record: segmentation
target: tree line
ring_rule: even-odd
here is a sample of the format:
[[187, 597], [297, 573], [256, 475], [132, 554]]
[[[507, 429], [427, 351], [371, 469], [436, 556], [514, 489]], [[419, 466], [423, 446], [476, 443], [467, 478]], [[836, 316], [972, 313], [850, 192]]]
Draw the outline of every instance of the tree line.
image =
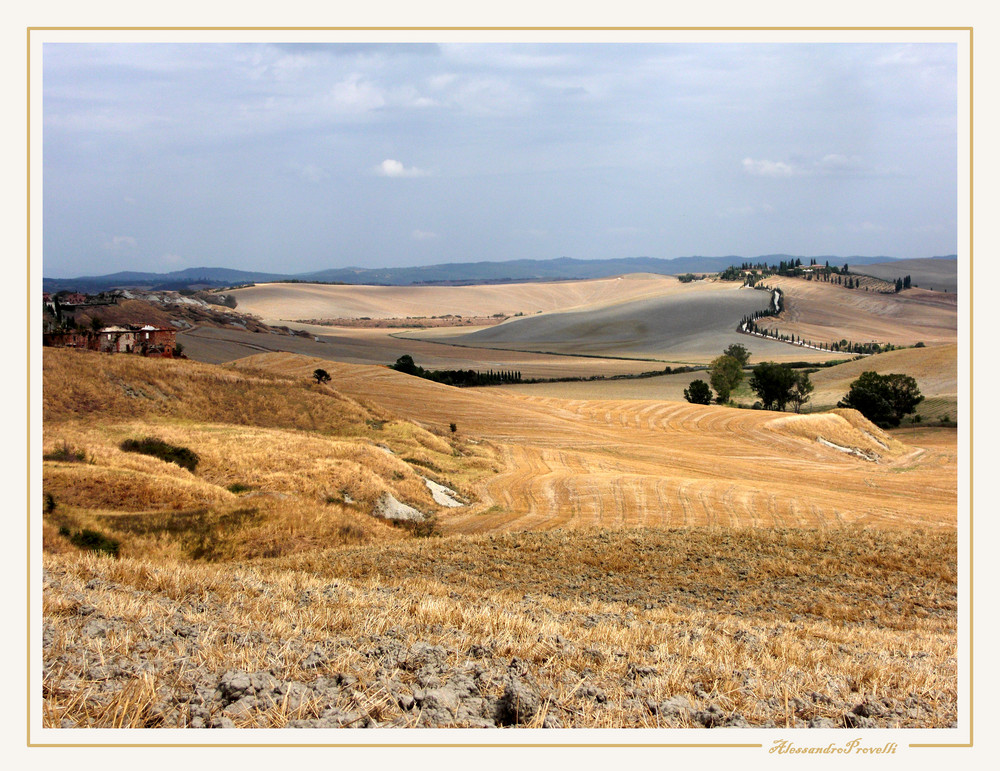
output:
[[474, 370], [428, 370], [415, 364], [413, 357], [407, 354], [398, 358], [391, 368], [404, 373], [447, 385], [466, 387], [507, 384], [522, 382], [521, 372], [513, 370], [489, 370], [485, 372]]

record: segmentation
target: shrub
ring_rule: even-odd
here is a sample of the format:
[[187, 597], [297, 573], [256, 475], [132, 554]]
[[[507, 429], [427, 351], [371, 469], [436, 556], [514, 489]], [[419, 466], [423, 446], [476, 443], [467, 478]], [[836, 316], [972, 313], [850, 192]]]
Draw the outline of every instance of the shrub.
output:
[[707, 405], [711, 403], [712, 397], [712, 393], [707, 383], [700, 379], [696, 379], [690, 383], [689, 388], [684, 389], [684, 396], [687, 401], [691, 403]]
[[[104, 553], [114, 557], [118, 556], [120, 544], [117, 540], [110, 538], [97, 531], [88, 529], [84, 529], [69, 536], [69, 541], [80, 548], [101, 553]], [[61, 528], [60, 532], [64, 532]]]
[[44, 497], [44, 510], [46, 514], [51, 514], [55, 510], [56, 506], [56, 502], [54, 496], [50, 493], [46, 493]]
[[176, 464], [194, 473], [200, 459], [196, 453], [187, 448], [172, 445], [162, 440], [152, 437], [147, 437], [141, 440], [131, 439], [123, 441], [120, 446], [122, 451], [146, 454]]
[[75, 449], [64, 441], [62, 445], [51, 452], [43, 455], [43, 460], [48, 460], [68, 462], [84, 462], [86, 459], [86, 451], [83, 449]]
[[229, 492], [236, 494], [249, 491], [253, 488], [242, 483], [236, 482], [237, 483], [230, 484], [227, 488]]
[[408, 531], [412, 536], [417, 538], [440, 537], [441, 535], [436, 518], [431, 516], [421, 520], [388, 520], [394, 527]]

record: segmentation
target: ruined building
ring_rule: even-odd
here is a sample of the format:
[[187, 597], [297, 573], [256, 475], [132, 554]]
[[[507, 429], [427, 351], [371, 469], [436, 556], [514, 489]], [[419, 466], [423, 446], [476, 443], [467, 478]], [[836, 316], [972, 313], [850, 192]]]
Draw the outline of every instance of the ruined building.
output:
[[163, 329], [148, 325], [141, 326], [125, 325], [105, 327], [97, 331], [85, 330], [71, 330], [52, 332], [43, 335], [43, 344], [47, 346], [79, 348], [110, 353], [128, 353], [146, 356], [172, 358], [176, 347], [176, 331], [172, 329]]

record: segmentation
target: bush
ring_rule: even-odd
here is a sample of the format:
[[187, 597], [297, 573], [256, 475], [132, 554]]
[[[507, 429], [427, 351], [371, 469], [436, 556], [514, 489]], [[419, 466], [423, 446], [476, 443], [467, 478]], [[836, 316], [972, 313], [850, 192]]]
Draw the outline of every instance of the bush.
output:
[[194, 472], [200, 460], [199, 456], [190, 449], [173, 445], [153, 437], [147, 437], [141, 440], [131, 439], [123, 441], [120, 446], [122, 451], [146, 454], [176, 464], [190, 471]]
[[245, 492], [252, 490], [252, 487], [238, 482], [236, 483], [230, 484], [227, 488], [228, 491], [232, 493], [237, 494]]
[[418, 538], [440, 537], [441, 535], [436, 518], [433, 515], [421, 520], [389, 520], [389, 523], [396, 528], [408, 531], [413, 537]]
[[49, 460], [67, 462], [82, 462], [86, 461], [86, 451], [83, 449], [75, 449], [64, 441], [62, 445], [51, 452], [43, 455], [43, 460]]
[[[69, 540], [77, 547], [101, 553], [104, 553], [114, 557], [118, 557], [120, 544], [117, 540], [110, 538], [99, 532], [88, 529], [84, 529], [69, 536]], [[60, 533], [64, 532], [61, 528]]]
[[699, 379], [692, 381], [688, 388], [684, 389], [684, 397], [690, 403], [707, 405], [711, 403], [712, 397], [712, 392], [707, 383]]

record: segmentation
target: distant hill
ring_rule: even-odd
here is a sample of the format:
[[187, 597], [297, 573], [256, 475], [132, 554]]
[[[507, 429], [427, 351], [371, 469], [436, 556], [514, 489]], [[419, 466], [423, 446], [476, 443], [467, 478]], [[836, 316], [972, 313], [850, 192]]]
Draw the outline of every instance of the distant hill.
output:
[[498, 262], [449, 263], [416, 267], [371, 269], [358, 267], [340, 268], [296, 274], [269, 273], [205, 267], [162, 273], [125, 271], [107, 275], [72, 278], [43, 278], [43, 291], [54, 292], [65, 290], [93, 293], [120, 288], [138, 288], [156, 290], [221, 287], [253, 282], [295, 281], [382, 285], [499, 283], [599, 278], [627, 273], [654, 273], [671, 275], [720, 271], [733, 264], [763, 261], [773, 264], [798, 257], [805, 263], [814, 258], [821, 263], [861, 265], [894, 262], [890, 257], [834, 256], [806, 256], [775, 254], [750, 257], [732, 255], [719, 257], [693, 256], [666, 259], [645, 257], [587, 260], [564, 257], [547, 260], [526, 259]]

